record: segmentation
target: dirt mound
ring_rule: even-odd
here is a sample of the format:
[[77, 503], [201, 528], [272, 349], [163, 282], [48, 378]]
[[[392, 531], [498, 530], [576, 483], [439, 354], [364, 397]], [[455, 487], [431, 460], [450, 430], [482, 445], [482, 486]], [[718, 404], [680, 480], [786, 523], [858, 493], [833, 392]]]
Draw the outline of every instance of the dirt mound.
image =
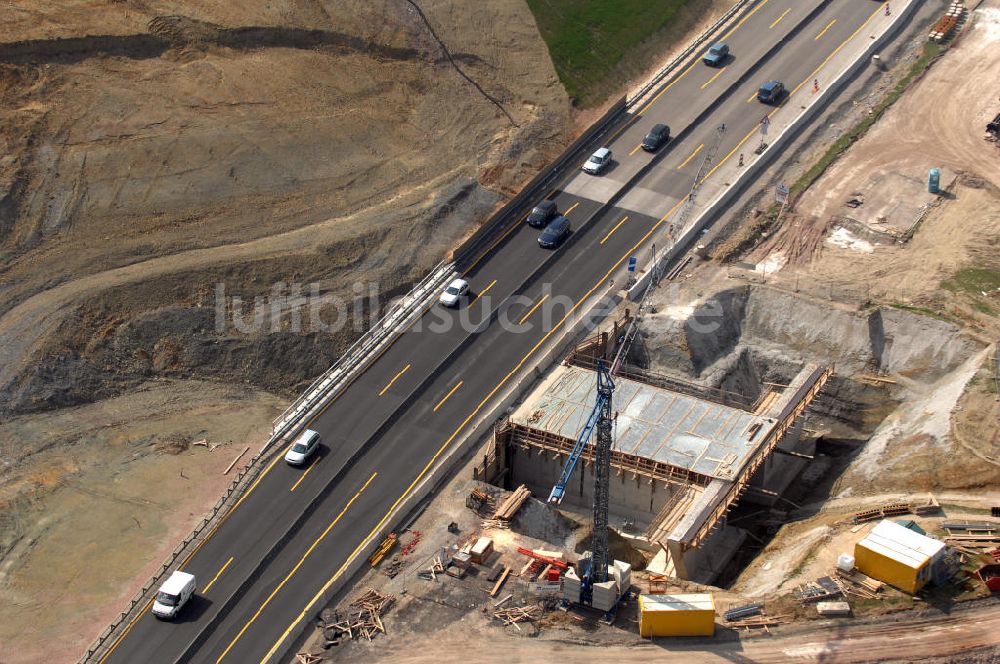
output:
[[[0, 297], [0, 411], [46, 408], [102, 397], [152, 375], [226, 377], [285, 391], [318, 374], [352, 336], [340, 333], [328, 344], [306, 331], [253, 339], [219, 338], [193, 303], [210, 306], [215, 283], [224, 280], [227, 292], [245, 297], [266, 295], [274, 283], [321, 281], [321, 293], [347, 295], [354, 283], [375, 283], [381, 296], [404, 290], [495, 207], [498, 198], [486, 186], [508, 193], [567, 142], [569, 108], [525, 7], [513, 1], [464, 8], [434, 7], [422, 19], [403, 2], [347, 2], [322, 10], [253, 3], [242, 11], [210, 3], [188, 17], [168, 3], [146, 3], [142, 9], [87, 7], [109, 19], [105, 25], [66, 7], [58, 20], [55, 8], [40, 2], [34, 21], [61, 20], [65, 29], [39, 34], [17, 13], [0, 55], [18, 63], [2, 65], [0, 136], [8, 149], [0, 173], [0, 277], [6, 286]], [[163, 324], [163, 334], [144, 333]], [[357, 245], [359, 233], [373, 239]]]

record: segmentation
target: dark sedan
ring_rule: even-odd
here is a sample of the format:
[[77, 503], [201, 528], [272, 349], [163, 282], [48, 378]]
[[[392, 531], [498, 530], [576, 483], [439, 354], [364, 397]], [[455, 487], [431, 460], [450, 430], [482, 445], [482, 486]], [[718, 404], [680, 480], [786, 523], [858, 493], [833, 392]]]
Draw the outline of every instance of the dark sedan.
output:
[[644, 138], [641, 144], [642, 149], [648, 152], [654, 152], [670, 139], [670, 128], [664, 124], [656, 124]]
[[569, 221], [566, 217], [560, 216], [554, 219], [545, 229], [538, 239], [539, 245], [544, 248], [550, 249], [558, 247], [570, 233], [570, 226]]
[[549, 221], [551, 219], [558, 214], [556, 203], [551, 200], [544, 200], [534, 207], [527, 218], [527, 223], [531, 226], [541, 228], [545, 227]]

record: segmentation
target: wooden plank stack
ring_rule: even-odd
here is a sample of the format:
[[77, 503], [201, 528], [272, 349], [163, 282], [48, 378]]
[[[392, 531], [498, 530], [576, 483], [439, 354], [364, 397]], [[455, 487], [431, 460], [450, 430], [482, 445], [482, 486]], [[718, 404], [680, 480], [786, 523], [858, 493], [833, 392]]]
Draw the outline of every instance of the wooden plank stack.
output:
[[366, 592], [353, 601], [350, 605], [347, 618], [324, 624], [324, 631], [328, 641], [335, 641], [345, 635], [349, 638], [354, 639], [365, 638], [369, 641], [380, 632], [386, 633], [381, 617], [388, 609], [396, 598], [392, 595], [383, 595], [370, 588]]
[[516, 514], [527, 500], [533, 494], [523, 483], [517, 488], [498, 506], [493, 518], [505, 522], [509, 522]]

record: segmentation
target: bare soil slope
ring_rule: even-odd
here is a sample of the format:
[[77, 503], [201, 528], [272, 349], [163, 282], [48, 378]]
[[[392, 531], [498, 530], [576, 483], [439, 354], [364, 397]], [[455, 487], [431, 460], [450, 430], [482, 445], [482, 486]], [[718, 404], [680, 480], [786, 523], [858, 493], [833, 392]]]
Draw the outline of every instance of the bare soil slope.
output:
[[[332, 362], [390, 297], [404, 292], [525, 180], [560, 151], [570, 138], [570, 106], [523, 0], [472, 3], [432, 0], [415, 5], [405, 0], [260, 0], [225, 2], [19, 0], [5, 4], [0, 50], [0, 515], [0, 661], [73, 661], [216, 500], [230, 479], [221, 472], [247, 444], [255, 449], [291, 396]], [[247, 332], [216, 313], [224, 298], [283, 298], [286, 307]], [[310, 325], [307, 303], [313, 284], [317, 295], [356, 307], [359, 315], [332, 330]], [[211, 451], [189, 444], [201, 438], [224, 445]], [[95, 564], [114, 570], [97, 578], [86, 570]], [[325, 323], [337, 321], [336, 306], [322, 310]], [[292, 309], [303, 315], [305, 327], [292, 323]]]

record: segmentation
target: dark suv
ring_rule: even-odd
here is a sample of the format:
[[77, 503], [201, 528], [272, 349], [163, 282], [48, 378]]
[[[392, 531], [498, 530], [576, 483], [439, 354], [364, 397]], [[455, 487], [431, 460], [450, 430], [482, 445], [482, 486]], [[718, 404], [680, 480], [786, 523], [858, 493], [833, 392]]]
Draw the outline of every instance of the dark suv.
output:
[[565, 239], [569, 235], [570, 229], [569, 221], [566, 217], [558, 216], [548, 225], [538, 239], [540, 247], [549, 249], [558, 247]]
[[540, 228], [545, 227], [550, 219], [558, 214], [556, 203], [551, 200], [544, 200], [534, 207], [528, 216], [526, 221], [530, 226]]
[[781, 100], [785, 93], [785, 89], [783, 83], [777, 80], [773, 80], [767, 82], [759, 88], [757, 95], [758, 100], [767, 104], [776, 104]]
[[664, 124], [655, 124], [652, 128], [645, 136], [641, 144], [642, 149], [648, 152], [654, 152], [670, 139], [670, 127]]

